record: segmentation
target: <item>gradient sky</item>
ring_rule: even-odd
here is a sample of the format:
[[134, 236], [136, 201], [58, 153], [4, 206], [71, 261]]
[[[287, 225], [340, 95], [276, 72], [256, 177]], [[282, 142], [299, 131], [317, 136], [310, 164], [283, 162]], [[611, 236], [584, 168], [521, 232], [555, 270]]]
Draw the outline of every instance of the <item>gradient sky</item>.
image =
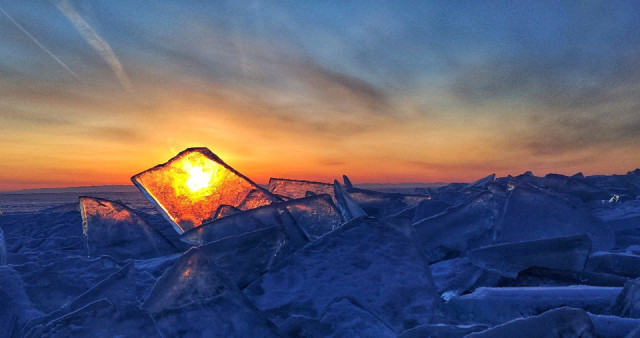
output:
[[185, 147], [207, 146], [229, 164], [261, 184], [273, 176], [329, 181], [346, 172], [356, 182], [406, 182], [469, 181], [494, 172], [499, 175], [518, 174], [530, 169], [535, 173], [622, 173], [640, 166], [640, 2], [632, 1], [198, 1], [37, 1], [0, 0], [0, 191], [27, 188], [129, 183], [129, 176], [167, 160]]

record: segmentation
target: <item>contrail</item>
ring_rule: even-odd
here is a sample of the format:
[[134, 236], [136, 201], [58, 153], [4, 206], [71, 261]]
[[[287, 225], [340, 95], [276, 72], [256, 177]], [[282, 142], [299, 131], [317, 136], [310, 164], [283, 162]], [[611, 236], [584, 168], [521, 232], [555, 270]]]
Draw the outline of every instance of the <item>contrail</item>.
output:
[[52, 58], [58, 63], [66, 70], [77, 80], [80, 80], [76, 73], [71, 70], [68, 66], [49, 50], [33, 36], [24, 28], [11, 16], [0, 6], [0, 11], [18, 28], [25, 34], [39, 47]]
[[108, 43], [92, 28], [67, 0], [60, 0], [55, 3], [58, 8], [71, 22], [89, 44], [99, 53], [102, 58], [110, 67], [126, 91], [131, 91], [131, 83], [120, 62]]

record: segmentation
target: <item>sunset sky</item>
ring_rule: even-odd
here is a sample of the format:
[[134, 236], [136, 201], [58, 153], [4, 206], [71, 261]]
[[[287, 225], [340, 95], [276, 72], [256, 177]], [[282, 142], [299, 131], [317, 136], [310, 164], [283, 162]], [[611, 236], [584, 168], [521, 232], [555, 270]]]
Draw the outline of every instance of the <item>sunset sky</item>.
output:
[[471, 181], [494, 172], [501, 176], [530, 170], [539, 175], [550, 173], [621, 174], [640, 166], [640, 2], [604, 1], [220, 1], [34, 1], [0, 0], [0, 191], [28, 188], [113, 184], [129, 184], [131, 175], [163, 162], [187, 147], [205, 146], [257, 183], [266, 183], [271, 176], [329, 181], [346, 173], [356, 182], [408, 182]]

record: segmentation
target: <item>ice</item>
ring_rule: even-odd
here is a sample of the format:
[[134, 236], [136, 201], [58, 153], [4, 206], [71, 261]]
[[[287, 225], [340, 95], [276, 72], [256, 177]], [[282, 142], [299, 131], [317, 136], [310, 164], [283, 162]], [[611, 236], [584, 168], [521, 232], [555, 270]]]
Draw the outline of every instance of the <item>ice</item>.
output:
[[310, 196], [303, 199], [293, 200], [283, 203], [283, 204], [305, 235], [309, 241], [314, 241], [326, 233], [332, 231], [341, 225], [342, 219], [340, 212], [330, 196], [326, 194], [319, 194], [321, 195]]
[[0, 288], [0, 337], [9, 337], [16, 336], [18, 316], [15, 305], [12, 299]]
[[[28, 322], [34, 318], [42, 315], [42, 312], [34, 308], [29, 297], [25, 289], [25, 284], [18, 273], [9, 265], [0, 266], [0, 333], [6, 332], [13, 332], [14, 336], [18, 336], [19, 328], [23, 326]], [[10, 337], [13, 335], [0, 335], [2, 337]]]
[[239, 290], [219, 271], [215, 261], [217, 257], [208, 255], [204, 248], [191, 248], [158, 280], [143, 306], [155, 319], [162, 333], [167, 336], [207, 336], [226, 337], [231, 336], [264, 337], [274, 336], [272, 325], [247, 301]]
[[414, 223], [419, 221], [433, 216], [438, 214], [442, 212], [451, 206], [447, 203], [442, 201], [436, 200], [423, 200], [416, 206], [415, 213], [413, 220]]
[[625, 318], [609, 315], [596, 315], [589, 313], [588, 314], [594, 326], [596, 337], [625, 337], [637, 328], [640, 327], [640, 319], [629, 318]]
[[495, 245], [476, 249], [466, 253], [469, 260], [478, 266], [486, 269], [498, 271], [504, 276], [515, 278], [519, 272], [530, 267], [542, 267], [551, 269], [580, 271], [584, 269], [586, 261], [591, 249], [591, 241], [587, 235], [579, 235], [577, 236], [563, 237]]
[[44, 324], [78, 310], [92, 303], [101, 299], [106, 299], [113, 305], [117, 307], [136, 301], [136, 291], [137, 287], [134, 274], [133, 263], [129, 263], [125, 267], [109, 276], [70, 302], [64, 305], [59, 309], [28, 324], [29, 332], [27, 335], [34, 335], [41, 330]]
[[598, 287], [582, 286], [544, 287], [505, 287], [501, 288], [485, 287], [478, 288], [472, 293], [453, 298], [446, 304], [445, 311], [450, 318], [465, 323], [482, 323], [494, 325], [506, 322], [524, 316], [532, 316], [540, 314], [548, 310], [565, 306], [580, 308], [595, 314], [604, 314], [608, 312], [610, 306], [623, 289], [619, 287]]
[[492, 194], [488, 192], [482, 192], [474, 196], [461, 205], [447, 209], [445, 212], [413, 224], [416, 240], [429, 263], [461, 256], [468, 250], [491, 244], [494, 234], [496, 219], [498, 215], [497, 206]]
[[484, 189], [489, 183], [494, 182], [496, 177], [495, 173], [487, 176], [476, 181], [471, 183], [464, 187], [464, 189]]
[[6, 245], [4, 237], [4, 234], [1, 227], [0, 229], [0, 265], [3, 265], [7, 263], [7, 252]]
[[398, 338], [422, 338], [426, 337], [451, 338], [455, 338], [464, 337], [471, 333], [487, 330], [487, 326], [481, 325], [458, 325], [436, 324], [428, 324], [413, 328], [402, 333]]
[[337, 205], [340, 210], [343, 219], [347, 221], [363, 216], [367, 215], [362, 209], [358, 203], [356, 203], [337, 180], [335, 180], [333, 185], [335, 198], [337, 202]]
[[415, 326], [428, 323], [434, 312], [434, 307], [437, 303], [437, 296], [430, 272], [419, 253], [408, 238], [390, 226], [372, 219], [360, 218], [349, 222], [299, 250], [247, 287], [244, 293], [278, 325], [282, 325], [285, 321], [293, 316], [301, 316], [318, 319], [327, 307], [336, 299], [349, 298], [398, 333]]
[[111, 302], [106, 299], [100, 299], [78, 310], [50, 322], [43, 327], [39, 328], [30, 333], [27, 337], [131, 337], [162, 337], [153, 320], [148, 314], [135, 305], [129, 304], [125, 306], [119, 307], [114, 306]]
[[540, 315], [526, 318], [516, 319], [507, 323], [493, 327], [485, 331], [473, 333], [467, 336], [468, 338], [495, 337], [515, 337], [524, 338], [555, 337], [596, 337], [596, 330], [589, 316], [584, 310], [566, 307], [560, 308], [548, 311]]
[[301, 180], [296, 180], [281, 178], [270, 178], [268, 185], [268, 190], [274, 194], [286, 196], [293, 199], [297, 199], [305, 197], [308, 191], [314, 194], [327, 194], [333, 197], [334, 191], [332, 184], [320, 182]]
[[80, 197], [80, 207], [82, 218], [83, 233], [86, 239], [86, 244], [89, 256], [94, 257], [102, 255], [108, 255], [116, 259], [123, 260], [131, 258], [137, 259], [161, 256], [177, 252], [177, 248], [163, 235], [150, 226], [133, 210], [117, 202], [91, 197]]
[[313, 240], [339, 226], [342, 221], [337, 209], [328, 195], [323, 194], [277, 203], [238, 213], [206, 223], [200, 227], [189, 230], [181, 236], [182, 240], [186, 241], [195, 245], [201, 245], [227, 237], [235, 236], [260, 229], [275, 225], [280, 225], [284, 227], [288, 235], [294, 240], [308, 241]]
[[291, 317], [280, 327], [280, 331], [284, 336], [293, 337], [320, 337], [324, 336], [339, 337], [396, 337], [394, 331], [366, 310], [354, 303], [354, 301], [347, 298], [341, 298], [328, 305], [320, 319], [316, 319], [300, 316]]
[[223, 204], [219, 206], [214, 215], [213, 220], [228, 216], [241, 212], [241, 210], [232, 206]]
[[472, 291], [479, 286], [496, 286], [500, 280], [500, 276], [497, 272], [484, 269], [473, 264], [466, 258], [457, 258], [455, 259], [447, 260], [432, 264], [430, 267], [434, 281], [438, 291], [442, 296], [445, 301], [453, 297], [464, 293], [468, 291]]
[[618, 297], [612, 307], [612, 313], [619, 316], [623, 317], [640, 318], [640, 279], [635, 279], [627, 282], [624, 286], [623, 290]]
[[532, 267], [518, 273], [518, 277], [510, 282], [501, 284], [504, 286], [538, 286], [542, 285], [551, 286], [561, 286], [576, 285], [580, 284], [594, 286], [615, 286], [619, 287], [623, 286], [628, 279], [620, 276], [602, 273], [597, 273], [585, 271], [554, 270], [546, 268]]
[[223, 204], [238, 207], [244, 210], [279, 201], [277, 197], [253, 182], [229, 166], [207, 148], [190, 148], [183, 151], [167, 162], [133, 176], [132, 181], [158, 209], [175, 228], [180, 233], [201, 225], [203, 220], [212, 218], [219, 206]]
[[504, 215], [499, 230], [499, 243], [505, 243], [534, 240], [548, 238], [561, 237], [582, 234], [588, 234], [592, 240], [593, 248], [597, 250], [612, 248], [614, 243], [613, 234], [609, 228], [597, 221], [597, 219], [589, 214], [580, 200], [567, 195], [553, 195], [534, 188], [517, 187], [510, 193], [506, 203]]
[[302, 247], [307, 242], [291, 241], [280, 226], [273, 226], [236, 236], [225, 238], [200, 247], [201, 253], [206, 256], [227, 279], [239, 288], [244, 288], [286, 257]]
[[378, 218], [383, 218], [395, 214], [410, 205], [416, 205], [421, 201], [431, 198], [429, 196], [394, 193], [387, 193], [357, 188], [343, 188], [346, 192], [364, 211], [367, 215]]
[[343, 182], [345, 187], [348, 188], [354, 188], [354, 187], [350, 179], [349, 179], [347, 175], [343, 175]]
[[640, 276], [640, 256], [631, 254], [603, 252], [595, 252], [589, 256], [585, 269], [588, 271], [603, 273], [613, 274], [621, 276], [635, 278]]

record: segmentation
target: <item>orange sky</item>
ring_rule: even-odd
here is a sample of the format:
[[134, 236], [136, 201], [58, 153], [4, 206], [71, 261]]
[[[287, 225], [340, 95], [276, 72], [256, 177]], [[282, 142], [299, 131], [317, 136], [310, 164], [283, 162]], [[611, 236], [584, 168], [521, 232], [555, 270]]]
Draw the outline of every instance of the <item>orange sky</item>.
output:
[[[140, 4], [96, 4], [61, 1], [57, 7], [54, 3], [3, 4], [0, 25], [4, 40], [0, 47], [0, 191], [31, 188], [115, 184], [129, 184], [132, 175], [163, 162], [187, 147], [205, 146], [257, 183], [266, 183], [271, 176], [328, 181], [347, 173], [355, 183], [471, 181], [494, 172], [501, 176], [530, 170], [539, 175], [550, 173], [621, 174], [640, 166], [640, 99], [640, 73], [637, 65], [640, 37], [635, 11], [621, 9], [593, 19], [593, 9], [562, 6], [548, 12], [534, 4], [505, 8], [517, 14], [512, 21], [479, 3], [453, 10], [440, 3], [424, 3], [425, 9], [387, 2], [355, 8], [353, 4], [326, 8], [319, 4], [273, 4], [261, 9], [226, 3], [224, 12], [213, 4], [191, 4], [178, 8], [164, 1], [139, 9]], [[442, 27], [441, 16], [449, 16], [450, 27]]]

